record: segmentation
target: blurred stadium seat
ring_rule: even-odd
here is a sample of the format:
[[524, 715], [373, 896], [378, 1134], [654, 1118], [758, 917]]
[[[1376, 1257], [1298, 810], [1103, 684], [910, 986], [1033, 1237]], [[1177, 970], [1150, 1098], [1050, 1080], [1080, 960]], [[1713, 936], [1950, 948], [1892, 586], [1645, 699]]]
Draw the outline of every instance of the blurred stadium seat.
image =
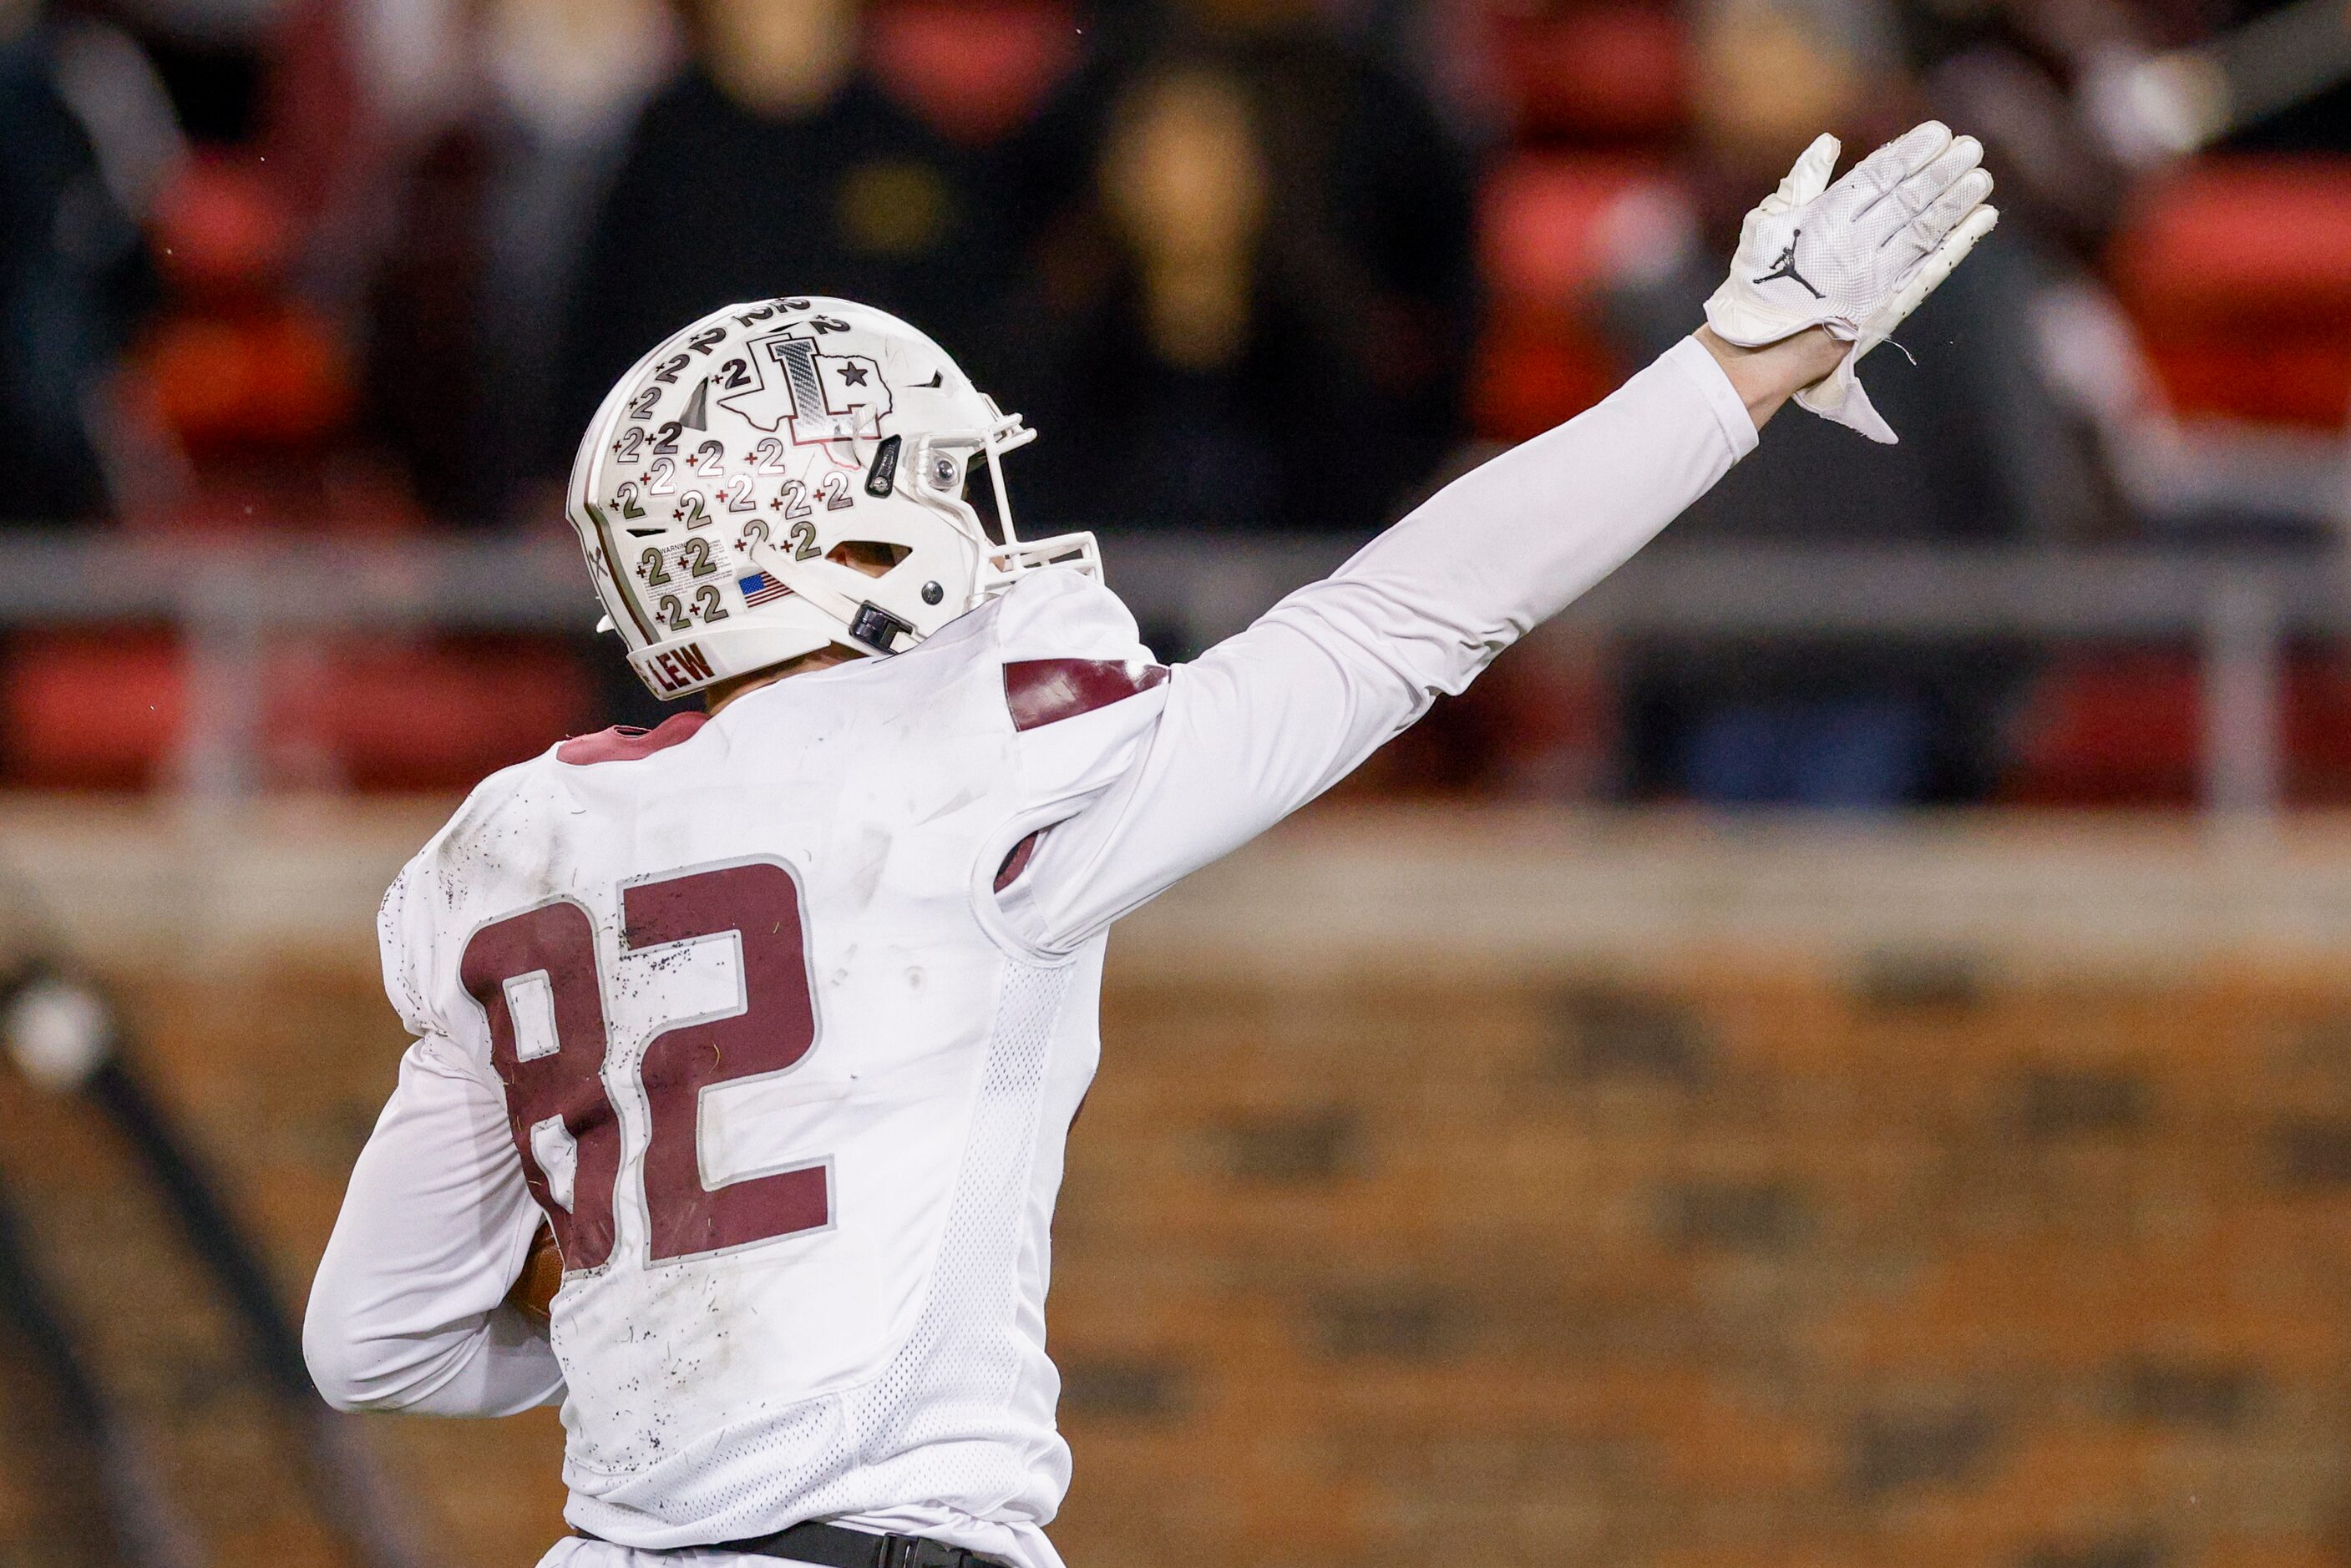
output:
[[1081, 55], [1079, 19], [1072, 8], [1055, 0], [889, 0], [870, 9], [864, 20], [871, 68], [886, 91], [951, 139], [977, 144], [991, 141], [1020, 127], [1077, 65]]
[[2337, 159], [2210, 158], [2149, 184], [2111, 246], [2111, 265], [2120, 294], [2138, 324], [2174, 412], [2339, 430], [2351, 411], [2351, 166]]
[[120, 790], [151, 787], [164, 781], [166, 764], [184, 725], [185, 669], [175, 635], [163, 630], [124, 628], [108, 632], [50, 630], [13, 639], [0, 680], [0, 724], [5, 724], [6, 782], [12, 785], [47, 788]]
[[1639, 141], [1666, 138], [1680, 129], [1687, 119], [1688, 86], [1684, 23], [1674, 9], [1655, 4], [1575, 5], [1537, 16], [1496, 13], [1488, 18], [1487, 46], [1520, 140]]
[[[2187, 650], [2140, 649], [2072, 654], [2060, 658], [2038, 679], [2017, 713], [2011, 733], [2012, 765], [2000, 798], [2007, 805], [2035, 806], [2191, 807], [2199, 797], [2205, 718], [2199, 659]], [[2312, 650], [2290, 659], [2282, 680], [2280, 725], [2286, 803], [2297, 806], [2338, 806], [2351, 802], [2351, 672], [2339, 656]]]
[[351, 376], [344, 346], [324, 318], [285, 287], [297, 241], [296, 222], [277, 185], [257, 168], [214, 157], [190, 161], [158, 204], [155, 244], [174, 298], [139, 351], [135, 365], [152, 386], [155, 406], [169, 431], [193, 454], [247, 445], [288, 446], [319, 441], [342, 425], [352, 405]]
[[1585, 303], [1610, 278], [1646, 259], [1646, 252], [1674, 249], [1688, 232], [1687, 201], [1670, 175], [1650, 161], [1618, 155], [1525, 152], [1503, 161], [1486, 177], [1480, 193], [1479, 244], [1481, 270], [1498, 296], [1518, 303], [1573, 307]]
[[[413, 644], [345, 637], [311, 646], [280, 648], [270, 660], [263, 751], [274, 784], [377, 790], [463, 791], [493, 771], [599, 724], [592, 686], [569, 649], [524, 637], [450, 638]], [[132, 631], [120, 634], [56, 632], [17, 639], [0, 670], [0, 717], [8, 735], [2, 782], [15, 787], [87, 790], [142, 789], [168, 782], [190, 706], [185, 653], [168, 632]]]
[[363, 790], [464, 789], [496, 769], [535, 754], [565, 736], [601, 727], [591, 685], [570, 650], [528, 638], [445, 639], [424, 646], [339, 641], [304, 661], [277, 686], [268, 721], [273, 751], [312, 747], [324, 755], [333, 774]]
[[2061, 659], [2037, 680], [2016, 717], [2011, 734], [2011, 770], [2001, 795], [2005, 804], [2037, 806], [2193, 805], [2199, 794], [2201, 739], [2200, 686], [2195, 657], [2185, 651], [2139, 650], [2078, 654]]
[[1598, 295], [1613, 276], [1676, 254], [1690, 229], [1687, 199], [1669, 176], [1646, 160], [1613, 154], [1522, 152], [1502, 162], [1486, 176], [1479, 195], [1479, 260], [1490, 294], [1489, 310], [1472, 379], [1471, 416], [1478, 431], [1495, 440], [1519, 441], [1540, 433], [1596, 402], [1622, 380], [1625, 370], [1593, 319]]
[[183, 315], [162, 323], [145, 347], [141, 364], [154, 390], [155, 404], [168, 429], [193, 452], [242, 444], [295, 444], [321, 438], [342, 423], [350, 405], [350, 386], [339, 344], [323, 323], [305, 311], [268, 303], [232, 317]]

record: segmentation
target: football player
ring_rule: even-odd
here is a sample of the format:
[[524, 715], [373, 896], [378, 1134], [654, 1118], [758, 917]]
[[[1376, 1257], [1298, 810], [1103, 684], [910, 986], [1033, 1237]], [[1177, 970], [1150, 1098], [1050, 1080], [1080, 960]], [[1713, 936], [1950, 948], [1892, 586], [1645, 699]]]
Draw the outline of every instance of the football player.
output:
[[[1102, 576], [1091, 535], [1022, 542], [1013, 529], [1001, 460], [1028, 439], [931, 339], [887, 315], [833, 298], [778, 297], [718, 311], [654, 349], [613, 388], [579, 451], [567, 505], [611, 628], [655, 692], [705, 701], [657, 727], [580, 737], [487, 779], [393, 883], [379, 921], [388, 992], [416, 1041], [357, 1168], [310, 1297], [305, 1345], [317, 1385], [337, 1407], [495, 1416], [561, 1401], [571, 1535], [544, 1559], [581, 1568], [670, 1561], [1056, 1568], [1045, 1534], [1071, 1476], [1043, 1329], [1051, 1220], [1068, 1128], [1098, 1063], [1097, 994], [1110, 923], [1310, 800], [1639, 548], [1742, 456], [1786, 399], [1890, 441], [1853, 370], [1995, 223], [1978, 144], [1930, 122], [1831, 181], [1839, 149], [1823, 137], [1755, 213], [1704, 327], [1590, 412], [1459, 479], [1340, 568], [1188, 665], [1159, 665]], [[543, 1225], [560, 1256], [549, 1322], [507, 1301]]]

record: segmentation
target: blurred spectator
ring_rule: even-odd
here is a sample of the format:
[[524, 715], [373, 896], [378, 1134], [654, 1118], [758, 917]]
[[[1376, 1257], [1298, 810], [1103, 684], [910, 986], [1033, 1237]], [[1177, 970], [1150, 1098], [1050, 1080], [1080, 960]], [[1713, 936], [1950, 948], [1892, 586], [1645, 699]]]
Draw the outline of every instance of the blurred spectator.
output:
[[1035, 410], [1047, 439], [1022, 465], [1031, 512], [1061, 523], [1365, 532], [1395, 515], [1458, 441], [1460, 376], [1474, 309], [1465, 162], [1419, 95], [1324, 33], [1295, 0], [1197, 0], [1185, 36], [1152, 51], [1118, 94], [1098, 166], [1096, 201], [1061, 233], [1044, 281], [1063, 376], [1053, 406]]
[[2083, 451], [2100, 455], [2134, 526], [2194, 545], [2323, 552], [2341, 537], [2342, 427], [2351, 400], [2351, 331], [2345, 327], [2346, 184], [2337, 159], [2306, 156], [2345, 134], [2325, 106], [2343, 100], [2351, 73], [2351, 8], [2327, 4], [2193, 5], [2183, 0], [2006, 0], [1977, 7], [1914, 0], [1909, 26], [1933, 105], [1953, 122], [1980, 127], [2001, 181], [2002, 255], [2033, 320], [2029, 350], [2076, 438], [2020, 454], [2038, 470], [2025, 494], [2049, 514], [2079, 514]]
[[[1866, 369], [1874, 399], [1901, 436], [1899, 446], [1876, 447], [1827, 422], [1799, 415], [1776, 424], [1771, 440], [1676, 525], [1671, 538], [1865, 545], [1907, 540], [1962, 544], [2105, 535], [2116, 528], [2112, 486], [2037, 369], [2032, 303], [2066, 271], [2051, 249], [2019, 222], [2004, 227], [1905, 328], [1906, 346], [1880, 349]], [[1779, 643], [1767, 648], [1651, 649], [1633, 660], [1628, 720], [1634, 790], [1723, 804], [1879, 806], [1980, 796], [1993, 782], [1985, 767], [2008, 673], [1991, 655]], [[1890, 17], [1871, 0], [1712, 0], [1698, 14], [1698, 138], [1694, 177], [1704, 243], [1635, 272], [1615, 291], [1613, 318], [1635, 357], [1654, 355], [1697, 321], [1747, 206], [1773, 186], [1812, 136], [1826, 126], [1845, 135], [1849, 161], [1917, 117], [1921, 107], [1903, 73]]]
[[2032, 4], [1953, 5], [1948, 0], [1914, 0], [1903, 13], [1910, 52], [1920, 64], [1928, 93], [1938, 110], [1979, 134], [2001, 183], [1998, 199], [2005, 219], [2019, 220], [2091, 255], [2114, 223], [2128, 190], [2127, 170], [2079, 110], [2072, 85], [2091, 69], [2091, 60], [2145, 53], [2140, 16], [2108, 0], [2039, 0]]
[[516, 505], [518, 487], [542, 471], [546, 457], [577, 434], [557, 418], [560, 353], [580, 256], [641, 105], [672, 70], [676, 52], [670, 15], [660, 0], [487, 0], [479, 10], [467, 99], [444, 132], [426, 146], [408, 181], [393, 237], [372, 291], [367, 428], [396, 455], [419, 502], [438, 518], [468, 524], [499, 521]]
[[156, 321], [137, 342], [127, 383], [152, 436], [131, 472], [142, 482], [124, 510], [148, 525], [239, 528], [292, 524], [375, 531], [414, 520], [402, 488], [354, 450], [354, 293], [398, 216], [390, 181], [439, 111], [448, 76], [443, 7], [394, 0], [104, 0], [140, 31], [194, 149], [162, 180], [146, 220], [167, 292]]
[[[1007, 306], [1040, 211], [1071, 159], [1053, 151], [1068, 140], [1048, 98], [1078, 57], [1075, 22], [1056, 5], [1013, 4], [998, 7], [999, 29], [1023, 50], [978, 49], [967, 63], [998, 73], [981, 101], [954, 92], [953, 73], [914, 67], [893, 75], [864, 68], [859, 50], [866, 30], [857, 0], [694, 0], [685, 7], [691, 63], [641, 116], [590, 240], [565, 352], [561, 431], [581, 429], [611, 383], [664, 333], [720, 305], [787, 294], [838, 294], [896, 312], [945, 339], [978, 380], [1019, 403], [999, 370], [1019, 357]], [[956, 7], [942, 5], [912, 20], [956, 23]], [[549, 456], [557, 467], [569, 467], [567, 438]], [[904, 30], [880, 34], [903, 45]]]
[[65, 521], [98, 517], [112, 510], [109, 472], [122, 462], [113, 368], [150, 293], [147, 258], [137, 223], [179, 150], [177, 131], [138, 47], [117, 29], [85, 16], [43, 16], [37, 6], [0, 7], [0, 417], [6, 421], [15, 457], [0, 504], [0, 520]]
[[110, 11], [136, 38], [154, 67], [186, 138], [201, 146], [246, 141], [256, 133], [261, 120], [273, 22], [284, 7], [283, 0], [110, 0]]
[[[2351, 77], [2339, 69], [2348, 52], [2338, 47], [2334, 54], [2334, 84], [2241, 130], [2227, 141], [2231, 150], [2272, 152], [2321, 152], [2337, 154], [2351, 151]], [[2220, 5], [2222, 26], [2243, 25], [2285, 8], [2294, 0], [2231, 0]], [[2336, 5], [2345, 29], [2351, 30], [2351, 7]]]

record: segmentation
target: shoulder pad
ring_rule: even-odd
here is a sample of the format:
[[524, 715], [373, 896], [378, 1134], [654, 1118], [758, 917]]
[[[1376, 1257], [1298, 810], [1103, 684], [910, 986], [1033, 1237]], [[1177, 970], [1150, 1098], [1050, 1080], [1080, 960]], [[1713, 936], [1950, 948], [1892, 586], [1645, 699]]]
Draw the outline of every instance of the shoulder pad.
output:
[[998, 653], [1007, 663], [1029, 659], [1073, 659], [1153, 663], [1152, 652], [1141, 643], [1134, 617], [1114, 593], [1093, 578], [1063, 568], [1043, 568], [1024, 576], [1001, 599], [997, 623]]

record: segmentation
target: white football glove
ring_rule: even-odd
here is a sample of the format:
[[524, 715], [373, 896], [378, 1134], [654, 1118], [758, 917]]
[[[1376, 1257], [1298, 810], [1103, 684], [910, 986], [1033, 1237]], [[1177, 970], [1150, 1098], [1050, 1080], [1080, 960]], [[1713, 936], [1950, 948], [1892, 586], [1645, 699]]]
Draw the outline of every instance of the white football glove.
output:
[[1994, 186], [1979, 142], [1930, 120], [1880, 149], [1831, 185], [1842, 144], [1823, 134], [1802, 155], [1777, 191], [1747, 216], [1729, 276], [1706, 306], [1708, 326], [1727, 342], [1760, 348], [1818, 326], [1854, 347], [1829, 378], [1796, 395], [1802, 407], [1885, 444], [1897, 440], [1857, 381], [1857, 364], [1923, 302], [1997, 222], [1998, 212], [1985, 203]]

